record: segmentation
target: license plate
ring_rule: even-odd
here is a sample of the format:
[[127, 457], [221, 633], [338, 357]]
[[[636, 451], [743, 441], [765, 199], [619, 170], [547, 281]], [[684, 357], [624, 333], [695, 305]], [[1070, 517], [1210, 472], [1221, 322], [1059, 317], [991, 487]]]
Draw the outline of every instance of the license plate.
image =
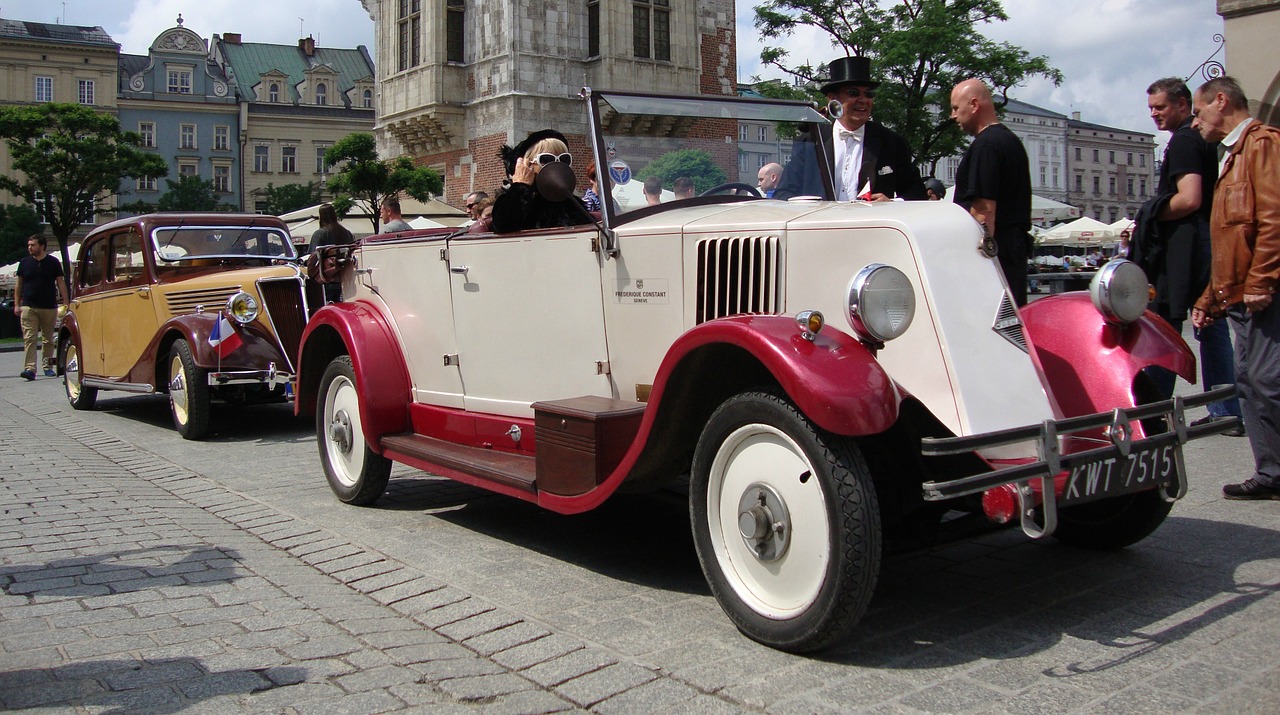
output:
[[1153, 445], [1132, 451], [1127, 459], [1117, 456], [1077, 465], [1072, 468], [1060, 501], [1064, 505], [1081, 503], [1153, 488], [1158, 485], [1170, 483], [1178, 473], [1180, 444]]

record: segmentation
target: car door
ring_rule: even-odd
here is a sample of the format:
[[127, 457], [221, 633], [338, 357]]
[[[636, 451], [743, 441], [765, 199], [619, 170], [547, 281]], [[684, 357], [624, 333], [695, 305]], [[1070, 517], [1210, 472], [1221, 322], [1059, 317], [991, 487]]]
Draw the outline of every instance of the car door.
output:
[[[159, 327], [159, 318], [153, 301], [151, 284], [145, 263], [142, 237], [135, 229], [111, 235], [107, 258], [107, 280], [104, 286], [104, 319], [110, 321], [110, 328], [102, 333], [102, 356], [105, 376], [125, 378], [143, 356], [143, 352], [151, 342]], [[150, 382], [150, 375], [137, 377], [127, 382]], [[156, 356], [161, 361], [165, 356]]]
[[107, 256], [110, 243], [109, 236], [100, 236], [86, 242], [81, 249], [79, 256], [79, 267], [77, 271], [75, 297], [71, 304], [78, 333], [78, 357], [81, 374], [87, 376], [103, 376], [102, 335], [104, 331], [103, 318], [103, 306], [108, 299], [103, 286], [107, 276]]
[[608, 371], [608, 352], [605, 338], [598, 231], [594, 226], [499, 235], [483, 234], [450, 240], [448, 255], [458, 352], [456, 358], [462, 379], [465, 405], [468, 410], [516, 416], [531, 416], [531, 402], [589, 395], [616, 396]]

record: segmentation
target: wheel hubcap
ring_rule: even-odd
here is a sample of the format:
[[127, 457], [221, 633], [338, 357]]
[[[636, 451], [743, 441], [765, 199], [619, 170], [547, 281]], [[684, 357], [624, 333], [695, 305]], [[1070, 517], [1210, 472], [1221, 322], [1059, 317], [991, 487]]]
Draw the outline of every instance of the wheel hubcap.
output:
[[72, 345], [67, 351], [64, 373], [68, 392], [73, 399], [78, 398], [81, 392], [80, 377], [78, 363], [78, 353]]
[[185, 387], [185, 376], [180, 358], [175, 356], [171, 364], [169, 390], [174, 413], [180, 422], [185, 423], [187, 412], [187, 395]]
[[791, 528], [789, 515], [782, 497], [771, 487], [762, 483], [753, 483], [743, 494], [739, 502], [739, 531], [748, 548], [762, 561], [768, 562], [777, 560], [785, 553], [789, 544]]
[[345, 410], [339, 409], [334, 414], [329, 426], [329, 436], [335, 447], [343, 454], [349, 454], [352, 444], [352, 428], [350, 418]]

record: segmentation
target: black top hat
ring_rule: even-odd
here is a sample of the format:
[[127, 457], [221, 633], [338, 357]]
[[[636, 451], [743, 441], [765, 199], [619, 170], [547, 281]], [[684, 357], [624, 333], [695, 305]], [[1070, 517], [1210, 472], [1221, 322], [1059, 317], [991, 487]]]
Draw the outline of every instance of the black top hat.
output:
[[870, 78], [870, 59], [864, 56], [840, 57], [830, 62], [828, 66], [829, 78], [818, 89], [824, 94], [841, 85], [848, 84], [855, 84], [875, 88], [881, 83]]
[[544, 139], [557, 139], [567, 145], [567, 141], [562, 133], [552, 129], [544, 129], [532, 133], [524, 140], [514, 147], [504, 145], [498, 155], [503, 159], [508, 177], [513, 175], [517, 159], [524, 156], [528, 150]]

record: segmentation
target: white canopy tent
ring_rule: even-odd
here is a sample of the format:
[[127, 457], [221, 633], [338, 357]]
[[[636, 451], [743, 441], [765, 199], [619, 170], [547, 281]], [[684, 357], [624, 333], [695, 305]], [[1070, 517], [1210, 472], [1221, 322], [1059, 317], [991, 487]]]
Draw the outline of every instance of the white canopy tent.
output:
[[1074, 206], [1036, 195], [1032, 195], [1032, 222], [1044, 222], [1061, 221], [1080, 217], [1080, 210]]
[[1120, 231], [1091, 217], [1083, 217], [1074, 221], [1056, 226], [1040, 233], [1038, 245], [1044, 246], [1071, 246], [1086, 247], [1099, 246], [1105, 243], [1110, 243], [1118, 240]]

